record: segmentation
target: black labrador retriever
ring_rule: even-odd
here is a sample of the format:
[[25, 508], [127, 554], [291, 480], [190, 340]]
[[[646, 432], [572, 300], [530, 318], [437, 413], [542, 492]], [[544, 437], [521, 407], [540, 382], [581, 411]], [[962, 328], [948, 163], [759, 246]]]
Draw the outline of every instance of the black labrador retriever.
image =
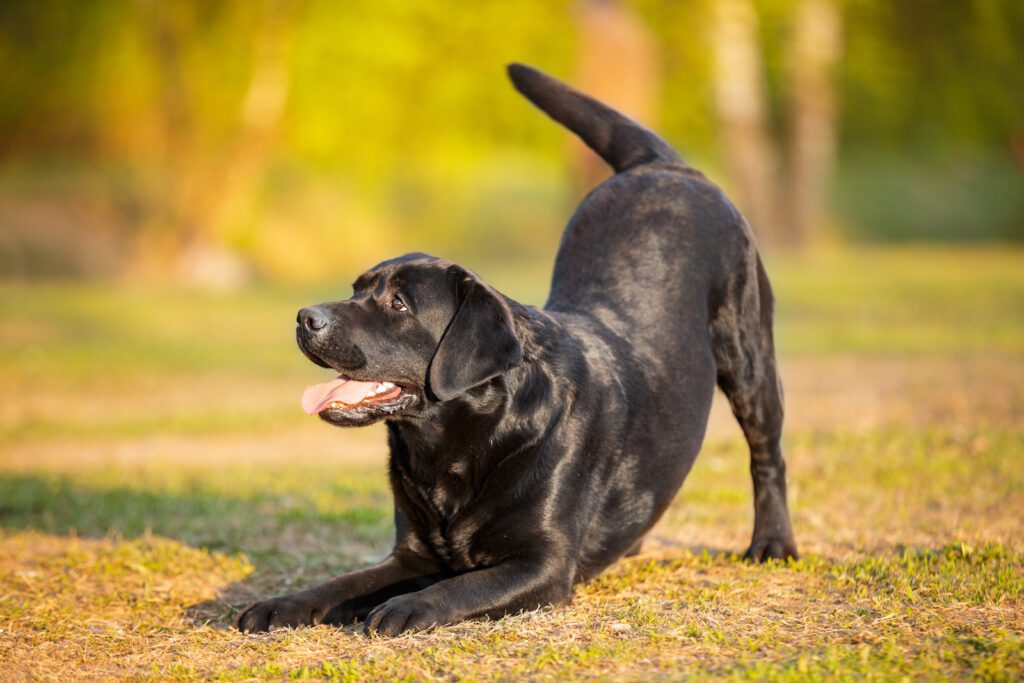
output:
[[542, 311], [508, 299], [463, 266], [422, 254], [404, 255], [374, 267], [355, 280], [353, 298], [303, 309], [298, 316], [297, 343], [312, 362], [340, 373], [337, 379], [307, 389], [303, 408], [335, 426], [358, 426], [387, 421], [396, 534], [393, 552], [378, 565], [344, 574], [322, 585], [251, 606], [239, 617], [242, 631], [365, 620], [365, 631], [392, 635], [482, 616], [495, 617], [570, 600], [572, 588], [634, 551], [676, 495], [700, 449], [716, 384], [725, 392], [749, 444], [754, 493], [754, 532], [746, 556], [756, 562], [797, 556], [787, 508], [784, 460], [779, 446], [784, 408], [773, 346], [771, 290], [748, 224], [717, 187], [684, 163], [661, 138], [599, 102], [532, 68], [512, 64], [508, 71], [516, 88], [547, 114], [576, 133], [617, 172], [584, 199], [567, 226], [555, 265], [550, 298]]

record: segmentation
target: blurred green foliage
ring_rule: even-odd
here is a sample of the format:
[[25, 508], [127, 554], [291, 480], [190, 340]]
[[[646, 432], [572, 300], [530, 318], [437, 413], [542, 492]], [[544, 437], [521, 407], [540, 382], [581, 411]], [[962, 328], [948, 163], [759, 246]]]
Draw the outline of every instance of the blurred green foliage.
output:
[[[310, 279], [412, 248], [437, 251], [457, 258], [483, 254], [530, 258], [550, 255], [573, 203], [564, 133], [530, 108], [505, 82], [501, 66], [510, 61], [526, 61], [571, 79], [580, 8], [575, 0], [524, 3], [384, 0], [241, 2], [8, 0], [0, 5], [0, 205], [0, 223], [32, 243], [13, 257], [0, 243], [0, 271], [34, 273], [72, 271], [76, 254], [47, 267], [47, 244], [33, 252], [37, 230], [52, 227], [57, 247], [79, 239], [117, 260], [135, 259], [139, 239], [159, 246], [203, 234], [249, 256], [260, 271]], [[851, 236], [873, 239], [1023, 238], [1024, 229], [1024, 4], [1014, 0], [966, 0], [960, 2], [849, 0], [842, 2], [845, 52], [834, 80], [840, 97], [840, 151], [834, 206], [837, 222]], [[651, 29], [664, 78], [658, 128], [692, 161], [721, 182], [718, 131], [713, 105], [711, 16], [715, 0], [632, 0], [628, 2]], [[788, 90], [785, 50], [796, 0], [757, 0], [774, 128], [787, 128], [782, 102]]]

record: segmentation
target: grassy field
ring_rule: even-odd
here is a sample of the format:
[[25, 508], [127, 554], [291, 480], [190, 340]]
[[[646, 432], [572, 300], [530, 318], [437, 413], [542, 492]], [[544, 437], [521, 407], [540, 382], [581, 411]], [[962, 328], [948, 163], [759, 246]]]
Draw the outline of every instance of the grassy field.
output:
[[[269, 679], [313, 677], [345, 680], [662, 679], [846, 680], [972, 678], [1009, 681], [1024, 678], [1024, 251], [914, 249], [848, 251], [769, 260], [779, 308], [778, 332], [789, 414], [786, 439], [795, 527], [804, 558], [788, 565], [750, 566], [736, 558], [750, 537], [751, 507], [747, 457], [738, 431], [721, 402], [716, 404], [705, 449], [676, 502], [650, 536], [643, 552], [578, 590], [573, 605], [390, 639], [362, 637], [353, 630], [322, 627], [243, 636], [231, 627], [233, 618], [249, 601], [305, 586], [383, 556], [391, 534], [382, 430], [336, 431], [302, 414], [297, 403], [304, 386], [325, 376], [294, 349], [292, 323], [297, 307], [348, 292], [345, 278], [332, 290], [264, 288], [230, 296], [101, 285], [0, 285], [0, 661], [0, 679]], [[543, 301], [548, 268], [483, 268], [478, 270], [510, 295], [535, 304]]]

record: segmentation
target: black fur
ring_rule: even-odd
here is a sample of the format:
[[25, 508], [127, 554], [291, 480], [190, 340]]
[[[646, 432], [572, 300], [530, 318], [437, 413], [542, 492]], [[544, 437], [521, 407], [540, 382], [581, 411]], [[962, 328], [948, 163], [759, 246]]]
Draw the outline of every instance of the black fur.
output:
[[542, 311], [521, 305], [499, 294], [463, 267], [419, 253], [379, 264], [356, 280], [353, 298], [300, 312], [298, 345], [315, 362], [361, 380], [391, 381], [403, 388], [402, 395], [384, 403], [326, 410], [322, 419], [343, 426], [387, 420], [391, 453], [389, 468], [395, 503], [396, 538], [393, 553], [377, 566], [346, 574], [318, 587], [253, 605], [238, 620], [241, 630], [365, 620], [366, 631], [393, 634], [486, 615], [492, 617], [569, 600], [573, 584], [594, 576], [624, 555], [632, 553], [675, 496], [700, 449], [716, 383], [726, 393], [750, 445], [755, 498], [755, 532], [746, 556], [756, 561], [797, 556], [786, 505], [785, 470], [779, 444], [783, 412], [772, 337], [772, 295], [748, 225], [715, 185], [682, 162], [664, 141], [609, 108], [526, 66], [514, 65], [508, 70], [517, 88], [543, 110], [575, 131], [619, 172], [586, 197], [567, 226], [555, 266], [550, 298]]

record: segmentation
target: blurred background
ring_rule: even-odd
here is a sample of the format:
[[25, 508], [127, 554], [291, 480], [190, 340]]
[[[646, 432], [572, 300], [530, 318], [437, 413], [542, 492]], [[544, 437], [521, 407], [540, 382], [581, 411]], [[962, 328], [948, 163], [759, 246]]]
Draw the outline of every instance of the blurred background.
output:
[[258, 281], [313, 282], [357, 271], [402, 251], [423, 250], [466, 261], [550, 262], [568, 212], [604, 171], [566, 133], [530, 107], [507, 83], [502, 67], [511, 60], [532, 63], [597, 95], [662, 132], [690, 162], [723, 186], [749, 217], [764, 245], [788, 250], [848, 243], [1021, 241], [1024, 237], [1024, 4], [1014, 0], [556, 0], [526, 3], [386, 0], [266, 0], [239, 2], [8, 0], [0, 5], [0, 276], [10, 279], [63, 278], [140, 279], [228, 289]]
[[[662, 133], [688, 161], [721, 185], [751, 221], [776, 295], [776, 332], [787, 410], [784, 438], [791, 505], [800, 550], [811, 559], [800, 572], [760, 572], [729, 558], [749, 543], [751, 519], [749, 457], [728, 406], [717, 396], [703, 451], [677, 500], [645, 541], [647, 552], [672, 559], [713, 555], [723, 583], [711, 589], [692, 561], [650, 592], [652, 606], [685, 584], [694, 590], [680, 603], [707, 610], [707, 633], [638, 626], [606, 648], [622, 659], [606, 675], [646, 680], [666, 673], [651, 666], [675, 647], [689, 670], [727, 676], [743, 657], [758, 656], [804, 672], [804, 656], [836, 646], [856, 667], [845, 677], [1019, 677], [1024, 614], [1020, 522], [1024, 514], [1024, 3], [1019, 0], [344, 0], [1, 0], [0, 15], [0, 627], [0, 660], [39, 678], [279, 678], [319, 658], [360, 657], [363, 641], [314, 629], [240, 649], [229, 621], [244, 604], [314, 583], [383, 555], [394, 536], [383, 427], [334, 430], [300, 411], [302, 387], [329, 378], [294, 347], [295, 313], [302, 306], [348, 296], [355, 274], [397, 253], [425, 251], [460, 261], [517, 301], [543, 305], [562, 228], [581, 197], [607, 173], [592, 154], [513, 91], [503, 70], [511, 60], [533, 64], [616, 106]], [[530, 678], [517, 660], [547, 661], [548, 632], [510, 625], [509, 638], [486, 641], [481, 658], [455, 640], [421, 678], [482, 666], [480, 677]], [[554, 641], [567, 662], [591, 662], [596, 624], [570, 608]], [[949, 584], [904, 583], [893, 561], [942, 557]], [[848, 576], [851, 593], [818, 597], [799, 582], [812, 575], [827, 587]], [[632, 618], [624, 602], [597, 600], [606, 624]], [[379, 678], [408, 676], [412, 639]], [[759, 594], [727, 617], [733, 587]], [[916, 651], [929, 668], [905, 668], [904, 657]], [[808, 677], [843, 678], [829, 662]], [[786, 643], [751, 638], [783, 628]], [[780, 617], [789, 613], [815, 621], [817, 630]]]

